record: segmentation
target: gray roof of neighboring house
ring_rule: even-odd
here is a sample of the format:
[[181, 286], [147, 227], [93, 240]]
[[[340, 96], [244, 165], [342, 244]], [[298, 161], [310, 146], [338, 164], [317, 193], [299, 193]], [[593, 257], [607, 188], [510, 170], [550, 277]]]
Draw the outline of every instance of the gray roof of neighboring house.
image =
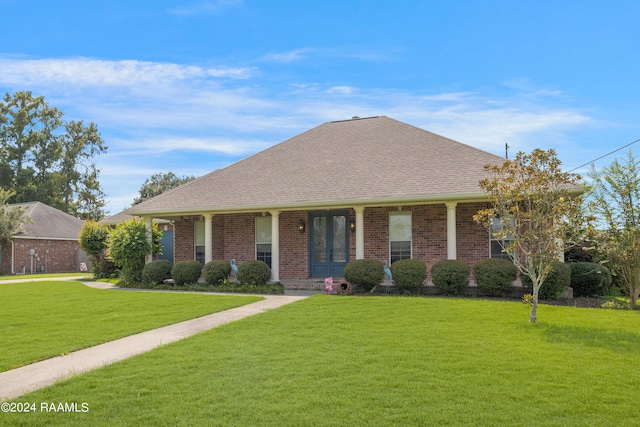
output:
[[80, 219], [40, 202], [14, 203], [10, 206], [19, 206], [28, 208], [27, 213], [31, 218], [33, 222], [23, 225], [24, 231], [18, 233], [13, 237], [30, 237], [42, 239], [48, 239], [79, 240], [79, 235], [85, 220]]
[[483, 168], [485, 164], [503, 162], [503, 158], [427, 131], [384, 116], [328, 122], [258, 153], [139, 204], [124, 212], [131, 214], [174, 214], [202, 212], [229, 212], [247, 210], [286, 209], [363, 205], [379, 203], [401, 203], [470, 199], [483, 199], [484, 195], [477, 183], [487, 175]]

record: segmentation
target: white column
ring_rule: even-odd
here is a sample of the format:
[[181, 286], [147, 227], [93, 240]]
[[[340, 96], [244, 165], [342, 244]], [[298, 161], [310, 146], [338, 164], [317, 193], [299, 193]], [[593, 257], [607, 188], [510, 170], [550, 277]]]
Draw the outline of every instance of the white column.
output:
[[280, 211], [270, 211], [272, 219], [271, 228], [272, 236], [271, 246], [272, 244], [271, 251], [272, 249], [271, 260], [272, 265], [271, 268], [271, 280], [275, 282], [280, 281], [279, 274], [279, 219]]
[[147, 264], [152, 262], [153, 260], [153, 248], [152, 250], [153, 244], [152, 222], [152, 217], [146, 217], [145, 219], [146, 225], [147, 237], [147, 241], [149, 242], [151, 249], [147, 254], [145, 258], [145, 263]]
[[355, 235], [356, 244], [355, 253], [356, 259], [364, 259], [364, 216], [363, 214], [364, 210], [364, 206], [358, 206], [354, 207], [355, 213], [355, 222], [356, 226]]
[[205, 236], [204, 260], [205, 264], [212, 260], [212, 220], [213, 214], [209, 213], [205, 213], [207, 214], [203, 214], [204, 218], [205, 232]]
[[456, 210], [457, 202], [448, 202], [444, 205], [446, 205], [447, 213], [447, 258], [451, 260], [457, 259], [457, 251], [456, 247], [457, 245], [456, 236]]

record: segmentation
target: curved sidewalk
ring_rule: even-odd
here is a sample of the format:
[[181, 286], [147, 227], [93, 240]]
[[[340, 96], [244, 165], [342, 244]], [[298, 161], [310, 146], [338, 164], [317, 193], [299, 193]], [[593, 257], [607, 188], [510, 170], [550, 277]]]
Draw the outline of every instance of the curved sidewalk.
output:
[[39, 362], [9, 371], [0, 373], [0, 401], [14, 399], [28, 392], [37, 390], [74, 375], [91, 370], [146, 352], [162, 345], [177, 341], [218, 326], [272, 309], [306, 298], [305, 296], [266, 295], [264, 300], [250, 304], [137, 334], [120, 339]]

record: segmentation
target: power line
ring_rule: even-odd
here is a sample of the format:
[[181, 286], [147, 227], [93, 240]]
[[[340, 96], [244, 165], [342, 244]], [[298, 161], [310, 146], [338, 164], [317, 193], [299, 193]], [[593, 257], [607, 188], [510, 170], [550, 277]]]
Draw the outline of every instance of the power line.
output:
[[640, 138], [630, 143], [610, 152], [593, 160], [586, 163], [570, 170], [569, 172], [573, 172], [574, 171], [597, 161], [630, 146], [638, 142], [640, 142]]

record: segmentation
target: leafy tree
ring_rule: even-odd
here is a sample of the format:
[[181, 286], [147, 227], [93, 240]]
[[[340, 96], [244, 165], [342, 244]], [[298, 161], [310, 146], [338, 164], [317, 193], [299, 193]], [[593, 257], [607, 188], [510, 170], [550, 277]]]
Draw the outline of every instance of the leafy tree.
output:
[[10, 241], [15, 233], [21, 230], [22, 226], [32, 222], [31, 217], [26, 213], [28, 209], [23, 207], [13, 206], [8, 206], [8, 201], [15, 193], [11, 190], [5, 190], [0, 187], [0, 242]]
[[162, 252], [162, 244], [160, 243], [162, 236], [162, 232], [158, 230], [156, 223], [152, 224], [152, 242], [148, 242], [148, 234], [145, 221], [140, 218], [135, 217], [127, 221], [119, 224], [109, 233], [107, 255], [121, 269], [122, 277], [125, 285], [131, 285], [137, 283], [141, 283], [142, 278], [141, 274], [145, 264], [145, 257], [150, 251], [155, 255], [160, 255]]
[[80, 238], [80, 247], [92, 258], [93, 272], [96, 279], [102, 277], [105, 251], [106, 251], [109, 232], [109, 228], [108, 226], [92, 220], [87, 220], [83, 225], [79, 236]]
[[[539, 292], [552, 268], [552, 263], [563, 248], [560, 243], [568, 236], [573, 234], [576, 225], [575, 218], [580, 216], [581, 199], [578, 184], [581, 179], [579, 175], [561, 171], [559, 161], [554, 150], [536, 149], [530, 154], [519, 152], [513, 160], [507, 160], [501, 165], [488, 165], [484, 167], [490, 176], [480, 181], [480, 186], [490, 199], [492, 207], [478, 212], [473, 218], [487, 227], [493, 238], [502, 242], [503, 249], [523, 274], [530, 278], [533, 286], [533, 302], [529, 320], [535, 322], [537, 314]], [[500, 227], [496, 227], [496, 217], [500, 219]]]
[[640, 161], [636, 159], [630, 149], [626, 159], [621, 162], [616, 159], [611, 165], [598, 171], [592, 166], [589, 175], [592, 181], [590, 192], [590, 208], [595, 215], [594, 220], [596, 226], [591, 228], [593, 242], [598, 253], [607, 262], [611, 269], [620, 279], [629, 294], [632, 305], [636, 305], [640, 291]]
[[34, 97], [31, 92], [17, 92], [11, 96], [8, 92], [0, 103], [0, 187], [15, 191], [12, 202], [40, 201], [75, 216], [85, 219], [100, 219], [104, 217], [104, 194], [101, 190], [98, 180], [99, 171], [91, 161], [93, 157], [107, 150], [95, 124], [86, 125], [81, 121], [63, 122], [63, 112], [46, 104], [43, 96]]
[[181, 185], [195, 179], [195, 176], [184, 176], [180, 178], [172, 172], [165, 173], [160, 173], [154, 174], [149, 178], [145, 180], [145, 181], [139, 190], [139, 196], [134, 199], [132, 205], [138, 204], [146, 200], [156, 196], [166, 191]]

